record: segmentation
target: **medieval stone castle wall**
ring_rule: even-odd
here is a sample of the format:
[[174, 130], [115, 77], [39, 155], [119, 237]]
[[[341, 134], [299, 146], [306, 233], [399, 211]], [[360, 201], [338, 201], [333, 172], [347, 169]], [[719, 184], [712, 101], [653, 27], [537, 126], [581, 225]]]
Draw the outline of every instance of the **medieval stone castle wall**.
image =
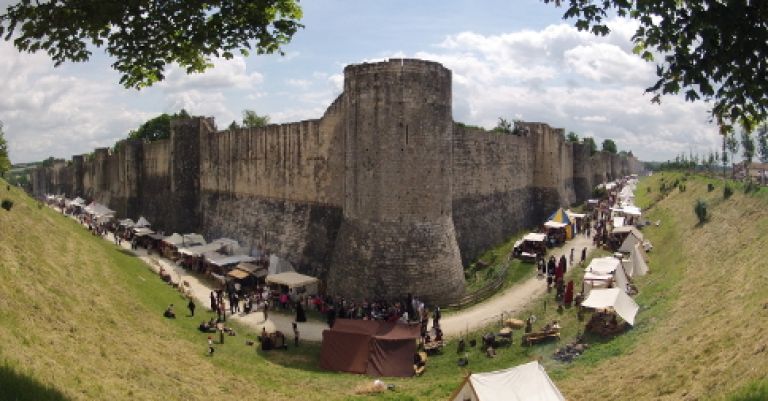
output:
[[395, 59], [384, 62], [347, 66], [344, 90], [320, 119], [249, 129], [217, 131], [211, 118], [173, 121], [171, 139], [157, 142], [125, 141], [116, 150], [98, 149], [90, 156], [74, 156], [72, 162], [56, 161], [53, 166], [36, 170], [32, 175], [34, 194], [61, 193], [106, 203], [122, 217], [146, 216], [156, 229], [170, 232], [201, 232], [209, 238], [234, 237], [247, 247], [269, 252], [291, 262], [299, 271], [322, 277], [332, 293], [355, 297], [397, 297], [409, 292], [443, 303], [463, 294], [463, 266], [518, 231], [540, 224], [555, 208], [587, 199], [596, 184], [641, 170], [638, 160], [600, 152], [592, 155], [586, 145], [566, 143], [562, 129], [554, 129], [543, 123], [521, 123], [522, 135], [505, 135], [453, 123], [451, 112], [451, 72], [437, 63], [419, 60]]

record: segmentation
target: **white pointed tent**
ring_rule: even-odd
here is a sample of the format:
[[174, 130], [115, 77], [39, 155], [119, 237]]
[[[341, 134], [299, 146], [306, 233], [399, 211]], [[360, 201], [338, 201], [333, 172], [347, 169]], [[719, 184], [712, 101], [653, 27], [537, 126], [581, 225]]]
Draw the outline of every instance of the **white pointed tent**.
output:
[[135, 227], [150, 227], [151, 225], [151, 224], [147, 219], [142, 216], [141, 216], [137, 222], [135, 223]]
[[644, 251], [641, 244], [637, 243], [630, 254], [630, 260], [633, 267], [633, 271], [631, 274], [632, 277], [637, 276], [642, 276], [647, 274], [649, 270], [648, 266], [644, 258]]
[[593, 288], [599, 285], [604, 286], [613, 281], [616, 288], [623, 289], [626, 293], [629, 289], [629, 280], [620, 260], [614, 257], [603, 257], [593, 259], [585, 270], [585, 273], [583, 278], [584, 282], [590, 283]]
[[533, 361], [528, 363], [507, 369], [484, 373], [478, 373], [469, 375], [458, 389], [452, 394], [451, 401], [565, 401], [565, 399], [538, 361]]
[[618, 251], [624, 253], [630, 253], [636, 244], [641, 244], [642, 240], [636, 236], [631, 232], [625, 239], [622, 244], [618, 249]]
[[611, 288], [607, 289], [596, 289], [590, 292], [588, 296], [582, 303], [583, 307], [598, 309], [607, 309], [612, 310], [628, 323], [634, 326], [634, 320], [639, 309], [639, 307], [632, 298], [618, 288]]

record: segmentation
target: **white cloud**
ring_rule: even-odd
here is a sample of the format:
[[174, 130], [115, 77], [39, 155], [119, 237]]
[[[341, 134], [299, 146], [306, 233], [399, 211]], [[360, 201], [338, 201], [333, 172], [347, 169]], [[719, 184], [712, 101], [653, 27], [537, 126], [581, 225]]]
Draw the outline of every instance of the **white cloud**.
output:
[[7, 42], [0, 42], [0, 76], [5, 77], [0, 82], [0, 118], [3, 122], [11, 160], [17, 162], [40, 160], [49, 156], [64, 157], [91, 151], [94, 147], [107, 147], [126, 135], [128, 131], [147, 118], [147, 114], [122, 104], [114, 104], [124, 91], [118, 87], [91, 80], [66, 75], [60, 70], [54, 69], [46, 56], [20, 53]]
[[189, 74], [177, 65], [173, 65], [166, 70], [166, 78], [157, 86], [170, 93], [174, 93], [189, 90], [212, 90], [233, 89], [248, 90], [263, 82], [264, 76], [257, 72], [248, 72], [246, 62], [243, 57], [236, 56], [231, 59], [215, 58], [212, 62], [213, 66], [202, 73]]
[[637, 25], [632, 20], [614, 19], [608, 23], [614, 32], [605, 37], [597, 37], [565, 24], [550, 25], [539, 31], [523, 31], [493, 35], [464, 32], [448, 36], [432, 52], [415, 52], [415, 57], [438, 61], [453, 71], [454, 89], [454, 120], [493, 127], [499, 116], [545, 122], [585, 136], [592, 136], [599, 141], [610, 138], [616, 141], [620, 149], [631, 150], [641, 158], [657, 160], [670, 158], [682, 151], [706, 152], [717, 148], [719, 141], [715, 127], [708, 123], [707, 105], [703, 103], [687, 103], [680, 97], [665, 97], [661, 106], [650, 103], [650, 96], [645, 95], [645, 88], [655, 83], [654, 67], [632, 53], [631, 37]]

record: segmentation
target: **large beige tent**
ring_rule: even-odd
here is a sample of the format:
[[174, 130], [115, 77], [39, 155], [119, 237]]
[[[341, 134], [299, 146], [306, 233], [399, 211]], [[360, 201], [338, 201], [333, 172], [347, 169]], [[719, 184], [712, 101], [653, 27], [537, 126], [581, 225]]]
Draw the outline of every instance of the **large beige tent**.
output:
[[507, 369], [484, 373], [478, 373], [469, 375], [462, 384], [452, 395], [450, 401], [565, 401], [565, 399], [538, 361], [533, 361], [528, 363]]
[[614, 311], [630, 325], [634, 325], [634, 320], [639, 308], [639, 307], [632, 298], [618, 288], [610, 288], [606, 289], [596, 289], [591, 291], [589, 295], [582, 303], [583, 307], [598, 309], [610, 309]]
[[277, 284], [287, 286], [288, 288], [305, 287], [317, 284], [319, 280], [317, 278], [294, 272], [282, 272], [284, 273], [271, 274], [266, 277], [266, 282], [269, 284]]

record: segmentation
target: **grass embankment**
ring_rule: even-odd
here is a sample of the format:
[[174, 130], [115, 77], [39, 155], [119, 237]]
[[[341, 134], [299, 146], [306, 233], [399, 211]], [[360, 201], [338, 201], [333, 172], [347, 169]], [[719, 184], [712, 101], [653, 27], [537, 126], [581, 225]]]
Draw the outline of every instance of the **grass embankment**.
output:
[[[768, 373], [768, 308], [768, 264], [763, 257], [768, 246], [768, 194], [766, 190], [745, 195], [742, 186], [730, 183], [736, 188], [731, 199], [723, 200], [723, 184], [720, 180], [666, 173], [644, 179], [638, 187], [638, 205], [657, 202], [647, 217], [653, 221], [660, 220], [661, 226], [645, 228], [644, 234], [656, 245], [650, 255], [651, 274], [637, 280], [640, 293], [635, 299], [641, 307], [636, 326], [632, 331], [611, 341], [606, 348], [614, 351], [613, 356], [592, 362], [597, 355], [590, 350], [582, 361], [560, 371], [558, 386], [572, 400], [610, 399], [615, 400], [682, 400], [731, 399], [735, 400], [768, 399], [765, 378]], [[699, 224], [692, 208], [696, 199], [708, 201], [710, 218], [705, 224]], [[657, 199], [662, 180], [669, 185], [677, 180], [685, 186], [683, 193], [677, 187], [661, 200]], [[710, 193], [707, 189], [709, 182], [716, 186]]]
[[[317, 365], [319, 346], [315, 344], [264, 354], [244, 345], [245, 336], [228, 337], [212, 359], [205, 356], [205, 336], [194, 329], [200, 319], [187, 318], [179, 295], [155, 276], [139, 261], [81, 229], [75, 222], [35, 203], [16, 190], [9, 196], [16, 204], [11, 212], [0, 211], [0, 377], [0, 399], [287, 399], [328, 400], [342, 399], [445, 400], [466, 374], [508, 367], [540, 357], [568, 400], [716, 399], [748, 400], [765, 399], [767, 385], [761, 380], [768, 371], [767, 341], [768, 315], [767, 267], [761, 256], [768, 243], [768, 196], [764, 193], [745, 195], [737, 189], [730, 199], [722, 202], [722, 185], [715, 180], [717, 190], [707, 193], [705, 178], [687, 179], [685, 192], [673, 191], [650, 212], [650, 220], [661, 220], [661, 226], [643, 230], [655, 246], [650, 261], [651, 274], [637, 280], [641, 310], [634, 329], [613, 339], [593, 340], [590, 350], [570, 365], [549, 359], [557, 344], [520, 347], [517, 332], [514, 346], [501, 349], [497, 358], [485, 359], [478, 347], [469, 349], [469, 369], [456, 367], [455, 341], [448, 344], [443, 355], [430, 358], [425, 376], [411, 379], [384, 379], [397, 389], [375, 396], [357, 396], [352, 389], [372, 378], [321, 371]], [[554, 318], [561, 320], [563, 341], [570, 341], [583, 327], [572, 308], [558, 313], [549, 293], [545, 299], [534, 300], [520, 318], [533, 314], [539, 317], [537, 326]], [[695, 198], [709, 199], [711, 220], [699, 227], [692, 209]], [[655, 176], [639, 185], [638, 204], [656, 195], [659, 177]], [[180, 317], [173, 321], [161, 318], [162, 309], [174, 302]], [[570, 269], [571, 277], [578, 280], [578, 269]], [[0, 197], [8, 196], [2, 184]]]

